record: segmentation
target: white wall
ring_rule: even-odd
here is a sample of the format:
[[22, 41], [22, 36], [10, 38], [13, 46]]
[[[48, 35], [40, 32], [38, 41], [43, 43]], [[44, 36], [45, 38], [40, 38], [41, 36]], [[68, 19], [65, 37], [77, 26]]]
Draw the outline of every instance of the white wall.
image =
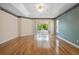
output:
[[49, 28], [51, 34], [55, 33], [54, 32], [54, 20], [51, 20], [47, 19], [49, 20], [45, 19], [47, 20], [41, 19], [34, 20], [30, 19], [22, 18], [18, 18], [12, 15], [1, 10], [0, 11], [0, 43], [2, 43], [12, 39], [18, 37], [18, 35], [23, 36], [33, 35], [35, 31], [35, 23], [38, 22], [49, 22], [50, 23]]
[[8, 13], [1, 10], [0, 11], [0, 44], [12, 39], [13, 39], [19, 36], [20, 34], [22, 36], [33, 35], [33, 30], [34, 26], [33, 28], [33, 23], [31, 19], [22, 18], [18, 18]]
[[19, 19], [21, 20], [20, 24], [21, 22], [20, 26], [21, 25], [20, 29], [21, 27], [21, 34], [20, 32], [21, 36], [27, 36], [25, 35], [29, 36], [27, 35], [33, 35], [33, 21], [30, 19], [23, 18]]
[[55, 29], [54, 24], [54, 20], [50, 20], [50, 32], [51, 34], [55, 34], [54, 29], [55, 31], [54, 27]]
[[49, 28], [50, 34], [54, 34], [54, 20], [50, 19], [52, 20], [47, 19], [49, 20], [45, 19], [47, 20], [42, 19], [38, 20], [40, 19], [33, 20], [35, 19], [31, 20], [33, 19], [20, 18], [19, 21], [20, 19], [20, 29], [19, 33], [20, 31], [20, 36], [24, 36], [33, 35], [35, 34], [35, 24], [38, 23], [49, 23]]
[[0, 11], [0, 43], [2, 43], [9, 40], [14, 38], [17, 37], [17, 18], [14, 16], [5, 12], [1, 10]]

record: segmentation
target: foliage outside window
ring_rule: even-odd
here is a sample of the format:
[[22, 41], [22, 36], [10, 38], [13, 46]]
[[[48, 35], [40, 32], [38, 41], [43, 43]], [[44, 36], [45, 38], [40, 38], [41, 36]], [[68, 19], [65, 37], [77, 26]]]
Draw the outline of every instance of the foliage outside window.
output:
[[37, 30], [48, 30], [48, 24], [40, 23], [42, 24], [37, 24]]

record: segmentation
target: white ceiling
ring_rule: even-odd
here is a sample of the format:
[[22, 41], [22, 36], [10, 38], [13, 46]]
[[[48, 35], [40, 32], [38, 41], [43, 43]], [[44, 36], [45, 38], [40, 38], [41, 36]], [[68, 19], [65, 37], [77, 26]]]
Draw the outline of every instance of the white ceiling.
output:
[[45, 8], [43, 12], [41, 12], [41, 13], [37, 11], [36, 6], [40, 3], [0, 3], [0, 7], [4, 8], [5, 9], [18, 16], [28, 17], [33, 18], [54, 18], [66, 11], [75, 5], [77, 4], [75, 3], [44, 3], [44, 8]]

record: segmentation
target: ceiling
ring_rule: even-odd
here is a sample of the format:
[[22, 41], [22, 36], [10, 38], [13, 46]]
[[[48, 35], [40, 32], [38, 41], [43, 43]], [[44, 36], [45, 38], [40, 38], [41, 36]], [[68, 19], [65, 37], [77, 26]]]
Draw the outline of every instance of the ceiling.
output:
[[18, 16], [28, 17], [33, 18], [54, 18], [58, 16], [64, 12], [71, 8], [75, 5], [77, 4], [75, 3], [44, 3], [43, 6], [44, 4], [44, 8], [43, 12], [38, 12], [36, 8], [36, 6], [40, 3], [0, 3], [0, 7], [4, 9], [9, 11], [10, 12]]

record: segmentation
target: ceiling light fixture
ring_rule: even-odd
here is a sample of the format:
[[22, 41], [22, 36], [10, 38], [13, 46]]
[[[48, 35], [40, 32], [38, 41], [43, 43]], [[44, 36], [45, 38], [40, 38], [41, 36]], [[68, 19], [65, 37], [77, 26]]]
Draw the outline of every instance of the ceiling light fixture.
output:
[[37, 11], [39, 12], [43, 12], [44, 10], [44, 4], [38, 4], [36, 7]]

